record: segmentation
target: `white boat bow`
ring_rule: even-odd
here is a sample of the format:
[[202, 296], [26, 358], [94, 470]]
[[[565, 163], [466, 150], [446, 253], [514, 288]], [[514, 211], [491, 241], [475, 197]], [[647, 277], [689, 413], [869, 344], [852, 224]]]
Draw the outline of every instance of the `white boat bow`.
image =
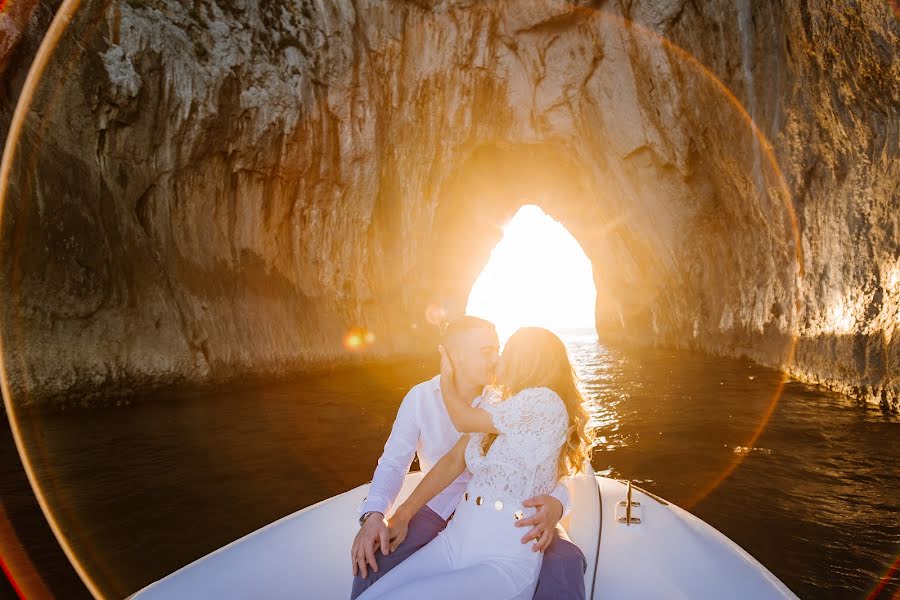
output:
[[[563, 525], [588, 560], [585, 581], [588, 598], [639, 599], [705, 599], [760, 600], [797, 598], [780, 580], [740, 547], [711, 526], [682, 509], [640, 489], [589, 472], [571, 484], [572, 510]], [[368, 492], [367, 484], [293, 513], [186, 566], [130, 596], [128, 600], [173, 600], [193, 598], [299, 600], [347, 600], [351, 589], [350, 547], [359, 527], [356, 521], [357, 507]], [[406, 479], [398, 503], [412, 491], [423, 475], [412, 472]]]

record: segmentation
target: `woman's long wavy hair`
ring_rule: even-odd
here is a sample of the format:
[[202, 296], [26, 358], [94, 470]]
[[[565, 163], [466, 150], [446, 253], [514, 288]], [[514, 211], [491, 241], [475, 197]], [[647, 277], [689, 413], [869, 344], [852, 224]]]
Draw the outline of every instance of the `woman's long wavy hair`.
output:
[[[582, 472], [586, 460], [593, 445], [593, 434], [587, 427], [589, 418], [582, 395], [578, 387], [578, 379], [563, 343], [558, 336], [546, 329], [538, 327], [525, 327], [516, 331], [506, 343], [501, 361], [502, 372], [498, 372], [498, 390], [504, 400], [527, 388], [544, 387], [551, 389], [564, 401], [568, 415], [568, 427], [565, 443], [560, 453], [557, 470], [561, 478]], [[486, 454], [497, 434], [487, 434], [484, 439], [482, 449]]]

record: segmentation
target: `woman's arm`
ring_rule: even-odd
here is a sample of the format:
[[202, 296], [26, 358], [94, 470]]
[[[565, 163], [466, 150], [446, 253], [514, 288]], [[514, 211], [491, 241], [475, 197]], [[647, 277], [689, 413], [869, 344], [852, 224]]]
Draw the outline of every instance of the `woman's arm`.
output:
[[439, 350], [441, 354], [441, 374], [440, 381], [442, 397], [453, 425], [460, 433], [499, 433], [493, 424], [490, 414], [483, 409], [471, 406], [471, 402], [466, 402], [459, 393], [455, 381], [452, 362], [445, 347], [440, 346]]
[[429, 501], [454, 481], [466, 469], [465, 458], [465, 449], [469, 439], [469, 435], [463, 435], [451, 450], [442, 457], [426, 475], [409, 496], [397, 509], [388, 522], [391, 536], [391, 543], [390, 550], [394, 551], [405, 538], [409, 520]]

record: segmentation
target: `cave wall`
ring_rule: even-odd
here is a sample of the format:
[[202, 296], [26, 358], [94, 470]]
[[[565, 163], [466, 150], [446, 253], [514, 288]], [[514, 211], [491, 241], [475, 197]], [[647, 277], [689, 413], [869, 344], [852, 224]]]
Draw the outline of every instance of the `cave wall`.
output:
[[890, 407], [900, 400], [900, 343], [893, 335], [900, 322], [898, 18], [886, 3], [708, 1], [512, 2], [198, 2], [85, 0], [48, 65], [16, 149], [2, 222], [3, 344], [10, 385], [26, 403], [61, 394], [124, 391], [175, 381], [211, 381], [243, 374], [282, 373], [359, 357], [342, 344], [347, 329], [358, 326], [376, 335], [365, 356], [384, 357], [430, 349], [437, 334], [423, 314], [435, 302], [458, 314], [504, 223], [523, 202], [537, 203], [572, 232], [592, 261], [597, 289], [597, 330], [605, 342], [667, 346], [743, 356]]

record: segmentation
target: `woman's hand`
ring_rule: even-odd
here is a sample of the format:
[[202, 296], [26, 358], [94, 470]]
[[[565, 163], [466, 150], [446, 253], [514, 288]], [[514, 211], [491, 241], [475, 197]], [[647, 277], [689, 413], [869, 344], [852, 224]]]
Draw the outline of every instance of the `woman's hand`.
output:
[[390, 550], [391, 552], [395, 551], [407, 536], [409, 519], [399, 512], [394, 514], [388, 522], [388, 528], [390, 540]]

